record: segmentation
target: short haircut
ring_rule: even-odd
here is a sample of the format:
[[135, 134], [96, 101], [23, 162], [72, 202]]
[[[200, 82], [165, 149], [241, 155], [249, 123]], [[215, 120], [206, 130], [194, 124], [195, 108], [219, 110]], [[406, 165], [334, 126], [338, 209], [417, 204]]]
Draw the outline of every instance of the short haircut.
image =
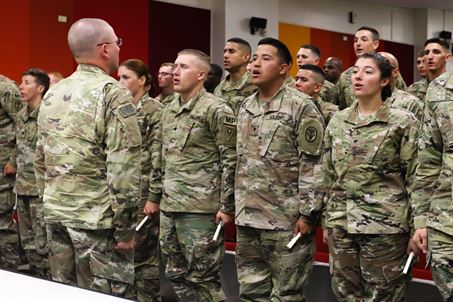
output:
[[258, 45], [269, 45], [273, 46], [278, 49], [277, 50], [277, 54], [283, 63], [288, 64], [290, 67], [292, 64], [292, 58], [290, 52], [288, 48], [285, 44], [278, 40], [273, 38], [264, 38], [258, 42]]
[[42, 94], [43, 97], [47, 91], [48, 91], [50, 83], [50, 79], [47, 73], [41, 69], [37, 68], [31, 68], [22, 73], [22, 77], [23, 76], [29, 75], [34, 77], [36, 84], [41, 85], [44, 87]]
[[104, 42], [103, 39], [107, 38], [107, 35], [113, 30], [109, 24], [105, 21], [101, 19], [91, 18], [84, 18], [75, 22], [70, 28], [68, 34], [68, 44], [71, 51], [75, 59], [87, 56], [91, 56], [97, 46], [97, 43]]
[[208, 55], [207, 55], [203, 52], [199, 50], [193, 49], [184, 49], [179, 52], [178, 51], [178, 56], [181, 55], [192, 55], [198, 58], [202, 64], [203, 69], [205, 70], [206, 74], [210, 71], [210, 59]]
[[319, 58], [321, 56], [321, 52], [319, 48], [319, 47], [315, 46], [317, 45], [311, 44], [305, 44], [300, 47], [302, 48], [308, 49], [313, 53]]
[[318, 83], [320, 83], [324, 82], [325, 78], [325, 76], [322, 69], [316, 65], [310, 64], [305, 64], [299, 67], [300, 70], [306, 70], [311, 71], [317, 75], [321, 80], [319, 81], [317, 80]]
[[425, 47], [429, 44], [435, 43], [441, 45], [443, 47], [445, 51], [450, 52], [449, 44], [443, 39], [435, 37], [427, 40], [426, 41], [424, 45]]
[[366, 26], [364, 26], [360, 27], [357, 31], [357, 32], [363, 30], [364, 30], [368, 31], [372, 33], [372, 38], [374, 41], [379, 40], [379, 32], [374, 28]]
[[416, 57], [416, 58], [423, 57], [424, 57], [425, 54], [424, 49], [421, 49], [417, 52]]
[[150, 96], [154, 91], [153, 80], [148, 68], [144, 62], [138, 59], [130, 59], [125, 61], [119, 65], [125, 67], [130, 70], [136, 74], [138, 78], [145, 77], [145, 81], [144, 85]]
[[159, 68], [164, 67], [173, 67], [174, 65], [174, 63], [169, 62], [165, 62], [161, 64]]
[[227, 42], [230, 42], [238, 44], [244, 49], [246, 53], [250, 55], [251, 53], [251, 47], [249, 43], [243, 39], [236, 37], [234, 37], [229, 39], [228, 38]]

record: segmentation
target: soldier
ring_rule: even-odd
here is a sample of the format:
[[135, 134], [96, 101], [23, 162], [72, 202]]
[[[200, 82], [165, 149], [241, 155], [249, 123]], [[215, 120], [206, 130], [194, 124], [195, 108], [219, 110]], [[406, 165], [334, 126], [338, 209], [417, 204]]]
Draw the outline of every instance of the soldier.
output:
[[118, 70], [119, 83], [130, 90], [132, 94], [142, 138], [141, 151], [141, 198], [138, 210], [138, 222], [146, 216], [150, 217], [135, 236], [136, 243], [134, 259], [135, 273], [135, 285], [138, 301], [145, 301], [149, 302], [160, 301], [160, 282], [158, 248], [159, 220], [159, 205], [162, 194], [161, 183], [161, 131], [160, 122], [162, 105], [149, 96], [152, 83], [152, 78], [147, 67], [140, 59], [131, 59], [122, 63]]
[[[252, 81], [259, 88], [258, 92], [247, 98], [241, 106], [238, 117], [238, 138], [237, 142], [238, 160], [235, 184], [237, 239], [236, 257], [241, 301], [305, 301], [303, 290], [308, 281], [312, 267], [315, 248], [314, 231], [321, 205], [321, 201], [315, 191], [315, 165], [319, 163], [324, 127], [322, 117], [311, 98], [285, 85], [285, 77], [291, 63], [289, 48], [277, 39], [265, 38], [260, 41], [253, 57], [252, 72]], [[291, 250], [285, 246], [298, 232], [302, 237]]]
[[13, 190], [16, 171], [15, 164], [15, 160], [12, 154], [15, 147], [15, 130], [16, 114], [23, 106], [19, 91], [15, 83], [0, 74], [0, 139], [1, 137], [0, 160], [1, 169], [0, 180], [0, 269], [6, 269], [16, 271], [20, 262], [19, 253], [19, 242], [17, 226], [13, 218], [15, 200]]
[[222, 68], [219, 65], [211, 63], [210, 66], [210, 70], [208, 74], [207, 78], [204, 84], [206, 91], [210, 93], [214, 93], [214, 91], [219, 84], [222, 78], [223, 72]]
[[15, 185], [13, 190], [17, 195], [17, 208], [20, 239], [21, 245], [25, 252], [30, 268], [30, 272], [33, 276], [49, 279], [50, 275], [48, 259], [48, 252], [47, 237], [42, 206], [42, 201], [39, 197], [36, 186], [36, 182], [33, 164], [37, 138], [37, 119], [41, 102], [50, 85], [50, 81], [49, 76], [42, 70], [34, 68], [25, 71], [22, 75], [22, 81], [19, 87], [22, 99], [27, 105], [22, 108], [17, 114], [16, 131], [16, 148], [14, 155], [16, 159], [15, 166], [17, 168]]
[[310, 64], [306, 64], [301, 66], [296, 76], [295, 81], [296, 79], [295, 88], [298, 90], [312, 97], [319, 110], [322, 114], [324, 122], [326, 126], [335, 112], [339, 111], [338, 106], [325, 101], [320, 98], [319, 93], [323, 87], [324, 81], [324, 74], [321, 68], [315, 65]]
[[53, 280], [120, 296], [131, 297], [134, 280], [133, 254], [136, 217], [140, 182], [140, 152], [141, 138], [132, 97], [129, 91], [118, 84], [116, 80], [108, 75], [117, 70], [122, 39], [117, 37], [112, 27], [105, 20], [86, 18], [73, 23], [68, 34], [68, 43], [75, 60], [79, 65], [72, 75], [51, 88], [42, 102], [38, 119], [38, 139], [35, 157], [35, 170], [38, 192], [43, 197], [45, 218], [49, 243], [51, 271]]
[[328, 227], [328, 242], [331, 259], [332, 287], [335, 295], [339, 301], [403, 301], [410, 276], [402, 274], [408, 253], [412, 251], [417, 252], [416, 246], [410, 239], [410, 223], [407, 187], [411, 184], [415, 172], [419, 123], [411, 112], [391, 107], [391, 103], [385, 100], [391, 95], [390, 82], [392, 67], [382, 56], [372, 53], [361, 55], [355, 64], [352, 77], [353, 89], [358, 101], [348, 108], [334, 115], [327, 128], [324, 141], [323, 170], [326, 195], [324, 227]]
[[227, 42], [224, 49], [224, 67], [229, 73], [216, 89], [214, 93], [217, 96], [225, 100], [225, 101], [233, 110], [236, 116], [244, 99], [256, 91], [256, 87], [251, 82], [250, 74], [246, 69], [247, 65], [250, 60], [251, 54], [251, 48], [248, 42], [239, 38], [230, 38]]
[[429, 84], [427, 75], [426, 61], [425, 59], [424, 48], [417, 53], [416, 64], [419, 74], [422, 78], [422, 79], [414, 83], [408, 87], [406, 91], [412, 94], [417, 97], [421, 100], [424, 101], [425, 94]]
[[413, 238], [423, 252], [428, 254], [427, 258], [430, 263], [434, 281], [442, 294], [444, 301], [453, 301], [453, 227], [452, 184], [451, 180], [452, 174], [452, 147], [453, 79], [452, 72], [446, 72], [435, 79], [429, 86], [426, 96], [425, 102], [424, 121], [419, 142], [418, 165], [412, 190], [412, 209], [414, 218], [415, 232]]
[[323, 70], [325, 77], [326, 80], [334, 84], [338, 81], [340, 76], [343, 71], [343, 62], [338, 58], [334, 57], [330, 57], [328, 58], [327, 58], [323, 66]]
[[164, 110], [162, 118], [163, 156], [163, 196], [160, 209], [160, 243], [166, 276], [172, 283], [178, 297], [183, 301], [224, 301], [225, 296], [221, 288], [219, 273], [224, 253], [223, 236], [216, 241], [212, 240], [216, 229], [216, 224], [221, 221], [224, 226], [231, 221], [234, 214], [234, 177], [236, 161], [236, 119], [231, 108], [220, 99], [204, 90], [203, 85], [210, 67], [209, 57], [199, 50], [186, 49], [178, 53], [174, 66], [174, 87], [179, 96]]
[[395, 87], [397, 78], [400, 74], [399, 69], [399, 65], [397, 60], [391, 53], [385, 52], [379, 52], [378, 54], [384, 57], [390, 64], [392, 68], [392, 73], [390, 82], [392, 93], [392, 95], [388, 98], [394, 108], [398, 108], [407, 110], [411, 112], [416, 116], [419, 121], [422, 121], [423, 115], [423, 111], [424, 105], [422, 101], [413, 95], [409, 93], [399, 89]]
[[61, 73], [56, 71], [51, 71], [53, 72], [48, 72], [47, 75], [49, 76], [50, 80], [50, 86], [48, 87], [51, 87], [56, 84], [64, 78], [62, 74]]
[[[300, 69], [302, 65], [309, 64], [315, 65], [319, 65], [321, 53], [320, 49], [316, 45], [310, 44], [305, 44], [307, 45], [302, 45], [298, 52], [296, 56], [298, 68]], [[331, 89], [333, 89], [334, 85], [332, 82], [324, 80], [323, 86], [319, 94], [321, 98], [325, 101], [329, 102], [332, 94]]]
[[158, 85], [162, 90], [161, 94], [154, 98], [161, 103], [165, 107], [170, 104], [174, 97], [175, 97], [175, 93], [173, 87], [173, 75], [172, 73], [173, 63], [166, 63], [162, 63], [159, 69], [158, 76]]
[[[342, 73], [338, 82], [337, 82], [332, 90], [332, 97], [331, 102], [337, 105], [342, 109], [349, 107], [355, 100], [355, 96], [353, 92], [353, 88], [351, 82], [351, 77], [353, 70], [352, 66]], [[364, 54], [375, 52], [379, 45], [379, 34], [376, 29], [364, 26], [358, 29], [355, 35], [354, 42], [354, 51], [357, 58]], [[406, 86], [400, 75], [395, 83], [395, 87], [402, 90], [406, 90]]]

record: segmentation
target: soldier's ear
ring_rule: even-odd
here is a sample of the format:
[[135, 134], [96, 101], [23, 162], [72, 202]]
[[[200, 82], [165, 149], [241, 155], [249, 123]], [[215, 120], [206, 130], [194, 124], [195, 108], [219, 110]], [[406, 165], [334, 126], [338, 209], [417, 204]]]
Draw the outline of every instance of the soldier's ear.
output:
[[290, 67], [289, 64], [285, 63], [283, 63], [282, 65], [281, 63], [280, 72], [279, 71], [280, 75], [286, 75], [288, 72]]
[[37, 90], [41, 95], [43, 92], [44, 92], [45, 88], [43, 85], [38, 85]]

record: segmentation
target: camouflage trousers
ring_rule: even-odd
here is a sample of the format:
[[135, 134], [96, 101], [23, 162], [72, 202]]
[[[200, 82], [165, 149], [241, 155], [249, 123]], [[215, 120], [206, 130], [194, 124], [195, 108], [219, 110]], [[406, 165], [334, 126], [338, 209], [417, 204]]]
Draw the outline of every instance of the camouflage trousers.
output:
[[292, 249], [288, 249], [287, 245], [294, 235], [292, 231], [287, 231], [265, 230], [242, 226], [237, 226], [237, 238], [236, 257], [238, 277], [240, 286], [240, 295], [241, 301], [254, 301], [258, 302], [265, 301], [291, 301], [298, 302], [305, 301], [304, 288], [307, 284], [313, 267], [313, 258], [315, 250], [315, 243], [312, 235], [299, 239]]
[[12, 188], [0, 191], [0, 269], [7, 269], [13, 271], [17, 271], [17, 268], [20, 263], [19, 250], [19, 240], [17, 226], [13, 219], [13, 212], [15, 201], [15, 197]]
[[[148, 219], [139, 232], [137, 232], [135, 237], [136, 243], [134, 259], [135, 273], [135, 288], [138, 301], [143, 302], [151, 302], [160, 301], [160, 283], [159, 260], [158, 250], [159, 244], [159, 216], [152, 219]], [[143, 215], [139, 215], [139, 221], [145, 217]]]
[[166, 276], [172, 283], [176, 293], [181, 301], [201, 302], [218, 301], [222, 301], [226, 298], [221, 287], [220, 278], [220, 269], [223, 261], [224, 251], [224, 245], [223, 234], [215, 243], [212, 239], [216, 229], [215, 218], [215, 214], [183, 213], [167, 212], [161, 211], [160, 218], [160, 245]]
[[31, 196], [17, 195], [17, 208], [19, 228], [20, 240], [23, 249], [24, 249], [30, 268], [30, 273], [35, 276], [41, 278], [50, 279], [50, 268], [48, 260], [48, 253], [47, 236], [43, 214], [42, 202], [38, 196]]
[[440, 292], [444, 300], [444, 301], [453, 302], [453, 236], [447, 234], [429, 227], [428, 235], [429, 249], [430, 266], [434, 281]]
[[113, 230], [109, 229], [103, 230], [93, 230], [74, 228], [58, 223], [47, 223], [47, 233], [50, 253], [49, 257], [51, 272], [53, 280], [67, 284], [75, 285], [101, 292], [127, 298], [133, 297], [134, 268], [133, 263], [133, 252], [127, 254], [116, 252], [113, 248]]
[[340, 229], [328, 229], [328, 243], [329, 247], [331, 271], [332, 275], [331, 281], [333, 292], [339, 301], [373, 301], [377, 302], [388, 301], [402, 301], [405, 299], [406, 289], [411, 276], [411, 272], [403, 276], [402, 272], [407, 258], [406, 250], [409, 238], [409, 233], [397, 234], [382, 234], [377, 235], [363, 234], [349, 234], [345, 231]]

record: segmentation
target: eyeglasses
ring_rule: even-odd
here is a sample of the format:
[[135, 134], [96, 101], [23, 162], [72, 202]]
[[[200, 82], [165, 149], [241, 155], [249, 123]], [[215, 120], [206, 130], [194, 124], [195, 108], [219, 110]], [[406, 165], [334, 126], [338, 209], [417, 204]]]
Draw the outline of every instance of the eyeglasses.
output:
[[160, 76], [166, 77], [164, 76], [173, 76], [173, 74], [172, 73], [164, 72], [158, 72], [157, 74], [158, 78]]
[[105, 44], [110, 44], [115, 43], [119, 46], [117, 47], [121, 47], [123, 43], [123, 39], [121, 38], [119, 38], [115, 41], [109, 42], [105, 42], [97, 44], [96, 46], [101, 46]]

